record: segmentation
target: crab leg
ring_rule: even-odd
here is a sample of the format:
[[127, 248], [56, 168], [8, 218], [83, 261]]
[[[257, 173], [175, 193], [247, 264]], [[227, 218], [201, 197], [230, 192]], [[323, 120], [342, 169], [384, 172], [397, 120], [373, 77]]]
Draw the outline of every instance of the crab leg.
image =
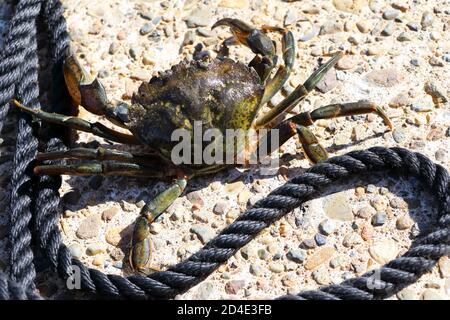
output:
[[295, 41], [292, 32], [288, 31], [283, 31], [282, 45], [284, 65], [280, 67], [275, 75], [266, 85], [264, 94], [261, 101], [261, 105], [266, 104], [283, 86], [289, 77], [295, 61]]
[[[375, 113], [381, 117], [387, 126], [391, 129], [393, 128], [392, 122], [382, 109], [373, 103], [363, 100], [358, 102], [339, 104], [334, 104], [321, 107], [311, 112], [304, 112], [288, 119], [280, 123], [274, 130], [278, 130], [278, 135], [279, 140], [277, 145], [280, 146], [297, 133], [306, 155], [311, 162], [316, 163], [327, 159], [328, 155], [326, 150], [319, 142], [316, 136], [306, 127], [313, 124], [316, 120], [323, 119], [328, 119], [338, 117], [371, 113]], [[269, 153], [276, 151], [270, 149], [272, 136], [272, 130], [270, 130], [266, 136], [262, 138], [261, 143], [266, 143], [269, 148]]]
[[342, 52], [338, 52], [329, 60], [315, 71], [303, 84], [298, 86], [287, 98], [282, 101], [275, 107], [266, 113], [259, 116], [256, 120], [254, 124], [255, 128], [260, 128], [266, 126], [272, 122], [276, 122], [277, 119], [283, 115], [285, 111], [295, 106], [307, 96], [309, 92], [313, 90], [317, 84], [323, 77], [337, 62], [342, 56]]
[[174, 181], [172, 185], [149, 202], [143, 207], [135, 223], [131, 243], [131, 248], [129, 256], [130, 264], [133, 269], [145, 274], [151, 273], [154, 269], [149, 267], [148, 266], [150, 262], [152, 253], [151, 251], [150, 228], [151, 223], [157, 219], [183, 192], [187, 184], [187, 177], [183, 177]]
[[116, 106], [111, 105], [108, 101], [106, 92], [100, 81], [96, 77], [94, 81], [81, 65], [75, 55], [71, 54], [64, 60], [64, 69], [63, 67], [65, 82], [71, 97], [76, 105], [80, 105], [90, 112], [97, 115], [103, 115], [110, 121], [117, 125], [124, 127], [124, 124], [127, 120], [127, 106], [124, 102], [120, 103]]
[[37, 153], [36, 159], [40, 161], [63, 159], [72, 159], [95, 160], [101, 161], [108, 160], [122, 161], [127, 162], [143, 164], [148, 166], [152, 166], [159, 163], [160, 165], [159, 159], [155, 153], [141, 154], [133, 153], [111, 149], [107, 149], [100, 147], [96, 149], [86, 148], [75, 148], [63, 151], [58, 151], [42, 153]]
[[140, 142], [132, 135], [121, 133], [107, 127], [99, 122], [91, 123], [83, 119], [71, 116], [68, 116], [55, 113], [50, 113], [40, 110], [35, 110], [27, 107], [22, 104], [16, 100], [13, 100], [13, 103], [23, 111], [35, 116], [40, 119], [52, 123], [62, 125], [82, 131], [92, 133], [103, 138], [114, 141], [127, 144], [139, 144]]
[[84, 163], [60, 165], [45, 165], [37, 166], [33, 169], [36, 174], [56, 175], [69, 175], [86, 176], [90, 175], [119, 176], [126, 176], [148, 178], [162, 178], [176, 175], [176, 171], [171, 171], [166, 168], [152, 168], [134, 163], [120, 162], [106, 162], [102, 163]]

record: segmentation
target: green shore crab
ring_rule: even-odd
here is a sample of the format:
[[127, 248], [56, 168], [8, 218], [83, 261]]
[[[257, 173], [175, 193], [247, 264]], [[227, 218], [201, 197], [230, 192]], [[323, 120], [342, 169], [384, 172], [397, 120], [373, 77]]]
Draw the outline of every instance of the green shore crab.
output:
[[[188, 180], [195, 176], [210, 174], [227, 168], [231, 164], [187, 164], [175, 165], [170, 156], [174, 143], [170, 138], [173, 131], [181, 128], [192, 130], [192, 121], [201, 121], [203, 128], [216, 128], [223, 133], [228, 129], [258, 130], [263, 129], [279, 129], [279, 146], [297, 134], [307, 157], [314, 163], [327, 159], [328, 154], [308, 127], [317, 120], [373, 112], [381, 116], [388, 127], [393, 128], [390, 120], [380, 107], [367, 101], [327, 105], [310, 112], [304, 112], [283, 120], [285, 114], [306, 97], [309, 93], [342, 56], [341, 51], [334, 55], [282, 101], [267, 112], [261, 110], [283, 86], [288, 79], [294, 65], [295, 55], [295, 42], [293, 34], [285, 29], [267, 26], [256, 29], [239, 20], [227, 18], [214, 23], [213, 28], [224, 26], [231, 28], [233, 37], [226, 40], [225, 44], [240, 44], [250, 48], [256, 57], [247, 65], [229, 58], [206, 59], [201, 61], [182, 62], [139, 86], [138, 92], [133, 95], [130, 106], [124, 103], [113, 104], [109, 102], [102, 84], [96, 79], [92, 81], [73, 54], [67, 57], [64, 67], [64, 74], [67, 87], [74, 103], [97, 115], [101, 115], [113, 123], [129, 130], [130, 134], [121, 133], [97, 122], [93, 124], [80, 118], [31, 109], [14, 100], [16, 106], [40, 119], [90, 133], [119, 143], [145, 145], [153, 149], [153, 153], [135, 153], [103, 148], [76, 148], [63, 151], [40, 153], [36, 156], [38, 161], [61, 159], [92, 160], [61, 165], [41, 164], [34, 168], [35, 174], [100, 175], [119, 175], [146, 178], [175, 178], [173, 184], [143, 207], [135, 223], [129, 257], [131, 267], [141, 273], [151, 272], [150, 264], [151, 256], [150, 225], [184, 191]], [[276, 46], [268, 33], [281, 33], [283, 63], [271, 77], [277, 63]], [[258, 148], [258, 144], [245, 152], [252, 153]]]

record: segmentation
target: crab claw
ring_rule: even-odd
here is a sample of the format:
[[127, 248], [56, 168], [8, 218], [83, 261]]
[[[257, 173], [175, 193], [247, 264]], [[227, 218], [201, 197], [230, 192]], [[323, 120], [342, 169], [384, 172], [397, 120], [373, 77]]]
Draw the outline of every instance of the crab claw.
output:
[[260, 54], [263, 56], [271, 57], [275, 56], [276, 52], [276, 48], [274, 42], [261, 30], [256, 29], [250, 26], [241, 20], [229, 18], [225, 18], [216, 22], [212, 27], [213, 29], [219, 26], [226, 26], [230, 27], [231, 31], [236, 39], [239, 43], [248, 47], [256, 54]]
[[152, 244], [150, 238], [150, 224], [146, 218], [142, 216], [137, 218], [134, 228], [132, 236], [131, 247], [129, 258], [130, 264], [133, 269], [142, 273], [148, 273], [148, 265], [151, 259], [152, 255]]

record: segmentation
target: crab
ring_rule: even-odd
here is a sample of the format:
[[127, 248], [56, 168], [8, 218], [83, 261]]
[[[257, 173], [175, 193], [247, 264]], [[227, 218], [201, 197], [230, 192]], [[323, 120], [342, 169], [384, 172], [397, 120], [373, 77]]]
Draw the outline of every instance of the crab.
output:
[[[87, 111], [104, 117], [116, 125], [128, 129], [129, 133], [122, 133], [97, 122], [92, 123], [77, 117], [31, 109], [14, 100], [14, 104], [22, 110], [42, 120], [90, 133], [123, 144], [145, 145], [153, 151], [146, 153], [130, 152], [101, 148], [75, 148], [62, 151], [38, 153], [37, 160], [44, 161], [60, 159], [87, 160], [65, 164], [54, 164], [42, 163], [34, 168], [35, 174], [61, 175], [117, 175], [156, 179], [173, 178], [173, 182], [168, 188], [144, 205], [134, 225], [129, 256], [130, 266], [139, 273], [148, 274], [154, 270], [150, 265], [152, 254], [152, 246], [150, 236], [150, 226], [185, 190], [188, 180], [194, 177], [214, 173], [234, 165], [226, 163], [175, 164], [170, 157], [174, 144], [170, 137], [175, 128], [192, 131], [194, 121], [200, 121], [203, 128], [216, 128], [223, 133], [228, 129], [256, 130], [269, 129], [267, 135], [278, 129], [279, 146], [297, 134], [308, 159], [314, 163], [325, 160], [329, 155], [309, 128], [316, 120], [374, 112], [380, 116], [388, 127], [393, 128], [390, 120], [380, 107], [368, 101], [334, 104], [318, 108], [311, 112], [303, 112], [285, 119], [286, 114], [312, 91], [323, 77], [337, 62], [344, 55], [340, 52], [335, 54], [283, 100], [265, 113], [262, 109], [282, 87], [288, 79], [294, 65], [295, 55], [295, 41], [291, 30], [265, 25], [258, 29], [239, 20], [226, 18], [216, 22], [211, 28], [229, 27], [234, 37], [225, 40], [224, 45], [238, 44], [248, 48], [256, 55], [248, 65], [227, 57], [179, 63], [148, 82], [142, 83], [129, 104], [123, 102], [113, 103], [108, 100], [105, 90], [99, 80], [90, 78], [73, 54], [68, 56], [64, 64], [64, 74], [66, 85], [74, 104], [83, 106]], [[281, 35], [283, 64], [277, 64], [276, 44], [268, 35], [277, 32]], [[253, 153], [258, 149], [258, 143], [244, 152]]]

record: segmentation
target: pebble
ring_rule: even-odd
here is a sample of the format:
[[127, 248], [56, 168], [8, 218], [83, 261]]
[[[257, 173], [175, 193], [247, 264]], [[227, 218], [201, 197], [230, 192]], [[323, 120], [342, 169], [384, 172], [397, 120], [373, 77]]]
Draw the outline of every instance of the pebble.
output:
[[334, 33], [342, 32], [344, 29], [342, 23], [341, 23], [337, 21], [328, 21], [320, 27], [319, 35], [336, 34]]
[[441, 106], [439, 105], [444, 104], [449, 101], [448, 100], [445, 96], [442, 89], [438, 87], [435, 83], [429, 81], [425, 83], [424, 88], [425, 92], [432, 97], [433, 103], [437, 106]]
[[323, 202], [323, 208], [326, 214], [329, 218], [341, 221], [352, 221], [354, 217], [352, 210], [349, 204], [349, 200], [347, 195], [343, 192], [339, 192], [326, 197]]
[[389, 106], [392, 108], [398, 108], [404, 106], [406, 106], [409, 102], [409, 97], [406, 92], [402, 92], [393, 97], [389, 103]]
[[252, 275], [257, 276], [258, 276], [262, 275], [264, 270], [263, 269], [260, 265], [254, 263], [250, 265], [249, 271]]
[[366, 5], [366, 1], [364, 0], [333, 0], [333, 4], [336, 9], [342, 11], [352, 13], [359, 13], [362, 8], [362, 7]]
[[411, 41], [411, 39], [410, 35], [406, 32], [402, 32], [397, 38], [398, 41], [402, 42]]
[[73, 258], [78, 259], [78, 260], [81, 259], [83, 251], [83, 247], [80, 245], [76, 243], [71, 245], [68, 248]]
[[393, 9], [389, 9], [385, 11], [384, 11], [382, 15], [383, 18], [387, 20], [393, 20], [399, 16], [400, 12], [399, 10]]
[[298, 17], [297, 19], [296, 11], [294, 10], [288, 10], [284, 18], [284, 25], [285, 27], [293, 24], [297, 21]]
[[309, 257], [306, 262], [305, 267], [308, 270], [313, 270], [317, 268], [324, 263], [330, 260], [334, 253], [335, 253], [335, 249], [332, 247], [323, 247], [314, 252], [314, 254]]
[[373, 207], [369, 206], [363, 206], [356, 212], [356, 216], [363, 219], [367, 219], [372, 216], [376, 214], [376, 210]]
[[329, 235], [334, 232], [334, 231], [336, 227], [335, 223], [331, 220], [329, 219], [325, 219], [327, 220], [323, 220], [319, 225], [319, 229], [321, 233], [325, 235]]
[[110, 221], [111, 220], [119, 213], [120, 209], [121, 208], [117, 206], [113, 206], [113, 207], [107, 209], [102, 212], [102, 219], [106, 221]]
[[353, 248], [353, 247], [361, 242], [360, 240], [360, 236], [358, 234], [354, 233], [348, 233], [344, 238], [342, 242], [342, 245], [347, 248]]
[[226, 201], [219, 201], [214, 205], [213, 210], [213, 212], [216, 214], [221, 215], [226, 214], [230, 208], [230, 206], [228, 202]]
[[412, 227], [413, 223], [412, 219], [409, 216], [405, 215], [406, 216], [399, 217], [396, 222], [396, 228], [399, 230], [404, 230], [409, 229]]
[[122, 239], [121, 233], [125, 230], [124, 229], [123, 227], [114, 227], [109, 229], [108, 229], [105, 234], [105, 239], [107, 243], [114, 246], [118, 246], [120, 242]]
[[211, 20], [212, 19], [213, 9], [209, 7], [205, 8], [198, 8], [193, 10], [185, 19], [186, 23], [189, 28], [201, 27], [205, 27], [210, 26]]
[[244, 288], [245, 284], [245, 280], [231, 280], [233, 281], [228, 281], [225, 285], [225, 292], [229, 294], [237, 294], [240, 290]]
[[391, 199], [389, 205], [393, 208], [400, 209], [404, 209], [408, 207], [407, 203], [403, 199], [398, 197], [395, 197]]
[[147, 23], [146, 23], [140, 28], [139, 33], [142, 35], [146, 35], [150, 33], [150, 32], [154, 30], [154, 26], [153, 23], [149, 22]]
[[215, 288], [213, 283], [211, 282], [206, 282], [206, 281], [198, 285], [198, 288], [196, 294], [196, 298], [200, 300], [208, 300], [212, 299], [211, 296], [214, 291]]
[[398, 250], [396, 242], [390, 239], [386, 239], [379, 242], [378, 242], [369, 247], [369, 253], [372, 258], [377, 262], [382, 265], [383, 265], [392, 260], [396, 258], [398, 253]]
[[429, 60], [429, 64], [432, 66], [439, 67], [443, 67], [444, 65], [442, 61], [437, 58], [433, 56]]
[[386, 213], [382, 212], [378, 212], [372, 217], [371, 222], [373, 226], [383, 226], [386, 221], [387, 217]]
[[439, 271], [442, 278], [450, 278], [450, 258], [447, 256], [442, 256], [438, 261]]
[[417, 296], [414, 290], [407, 288], [404, 289], [397, 293], [397, 295], [396, 295], [399, 300], [414, 300], [418, 299], [415, 297]]
[[383, 55], [385, 51], [383, 48], [377, 45], [373, 46], [370, 46], [367, 51], [367, 55], [372, 56], [376, 56]]
[[312, 249], [316, 247], [317, 246], [317, 242], [316, 244], [315, 239], [306, 239], [302, 241], [301, 246], [303, 248], [308, 249]]
[[450, 62], [450, 54], [444, 54], [442, 57], [443, 60], [448, 63]]
[[258, 257], [262, 260], [267, 260], [269, 255], [268, 251], [266, 249], [262, 248], [257, 251], [257, 253]]
[[326, 236], [325, 236], [321, 234], [317, 233], [314, 238], [315, 238], [315, 240], [318, 246], [322, 246], [326, 244], [327, 240]]
[[115, 261], [112, 265], [114, 268], [119, 269], [123, 269], [123, 262], [121, 261]]
[[330, 283], [330, 276], [327, 270], [321, 268], [321, 269], [314, 271], [312, 274], [313, 279], [320, 285], [326, 285]]
[[421, 300], [447, 300], [437, 291], [439, 290], [429, 289], [428, 289], [423, 291], [421, 296]]
[[368, 33], [372, 30], [373, 26], [370, 22], [366, 20], [363, 20], [356, 23], [356, 26], [361, 33]]
[[402, 72], [396, 69], [390, 68], [386, 68], [388, 69], [375, 70], [371, 72], [366, 76], [366, 80], [378, 86], [385, 87], [393, 87], [399, 84], [404, 81], [405, 77]]
[[343, 70], [348, 70], [353, 69], [357, 64], [357, 60], [352, 56], [347, 56], [349, 55], [345, 56], [338, 61], [336, 65], [336, 69]]
[[393, 139], [398, 143], [399, 143], [403, 142], [406, 138], [406, 134], [404, 130], [400, 129], [394, 129], [393, 134]]
[[197, 29], [197, 33], [201, 36], [209, 38], [209, 37], [213, 37], [215, 34], [215, 32], [214, 31], [207, 28], [202, 28], [204, 27]]
[[191, 232], [196, 234], [199, 238], [203, 245], [204, 244], [205, 244], [211, 240], [215, 237], [215, 232], [210, 228], [205, 226], [195, 225], [190, 228], [190, 230]]
[[269, 270], [273, 272], [274, 273], [280, 273], [285, 271], [285, 266], [281, 263], [275, 262], [271, 262], [269, 265]]
[[417, 32], [420, 28], [419, 24], [415, 22], [409, 22], [411, 23], [407, 23], [407, 27], [412, 31], [416, 31]]
[[421, 25], [423, 30], [425, 30], [429, 27], [433, 25], [434, 19], [434, 18], [433, 14], [427, 11], [425, 11], [422, 16], [421, 21]]
[[395, 26], [394, 22], [389, 22], [382, 31], [381, 34], [381, 35], [386, 36], [391, 36], [393, 34], [395, 27]]
[[361, 237], [364, 241], [368, 241], [372, 240], [374, 231], [373, 227], [369, 225], [366, 224], [362, 226], [361, 229], [360, 235]]
[[99, 267], [104, 265], [104, 260], [106, 259], [102, 256], [104, 255], [98, 255], [97, 257], [96, 255], [92, 261], [92, 264], [95, 266], [99, 266]]
[[432, 107], [429, 105], [421, 101], [417, 102], [415, 102], [410, 105], [410, 109], [415, 112], [427, 112], [432, 111]]
[[101, 226], [101, 218], [100, 214], [93, 214], [91, 215], [85, 219], [83, 221], [78, 228], [76, 232], [76, 236], [81, 239], [88, 239], [96, 237], [99, 233]]
[[86, 251], [87, 255], [92, 256], [96, 255], [100, 253], [104, 253], [106, 249], [105, 248], [102, 244], [97, 244], [97, 243], [95, 244], [91, 244], [87, 246]]
[[152, 75], [152, 74], [150, 71], [142, 69], [136, 69], [138, 70], [133, 70], [133, 71], [130, 76], [131, 78], [135, 80], [146, 81], [150, 79]]
[[223, 0], [219, 3], [219, 7], [231, 8], [236, 9], [243, 9], [248, 7], [249, 5], [249, 0]]
[[120, 248], [114, 248], [108, 252], [111, 258], [115, 261], [120, 261], [124, 259], [125, 258], [125, 254], [123, 252]]
[[150, 57], [148, 56], [144, 56], [142, 59], [142, 63], [145, 65], [150, 66], [148, 65], [152, 66], [155, 65], [155, 61]]
[[201, 192], [197, 191], [194, 191], [187, 194], [186, 197], [192, 204], [197, 206], [200, 207], [204, 206], [204, 201], [202, 197]]
[[435, 159], [438, 161], [444, 162], [447, 159], [446, 150], [442, 149], [438, 149], [435, 153]]
[[306, 258], [306, 253], [304, 250], [298, 249], [292, 249], [294, 250], [290, 250], [287, 254], [286, 257], [290, 260], [300, 264], [304, 262]]

